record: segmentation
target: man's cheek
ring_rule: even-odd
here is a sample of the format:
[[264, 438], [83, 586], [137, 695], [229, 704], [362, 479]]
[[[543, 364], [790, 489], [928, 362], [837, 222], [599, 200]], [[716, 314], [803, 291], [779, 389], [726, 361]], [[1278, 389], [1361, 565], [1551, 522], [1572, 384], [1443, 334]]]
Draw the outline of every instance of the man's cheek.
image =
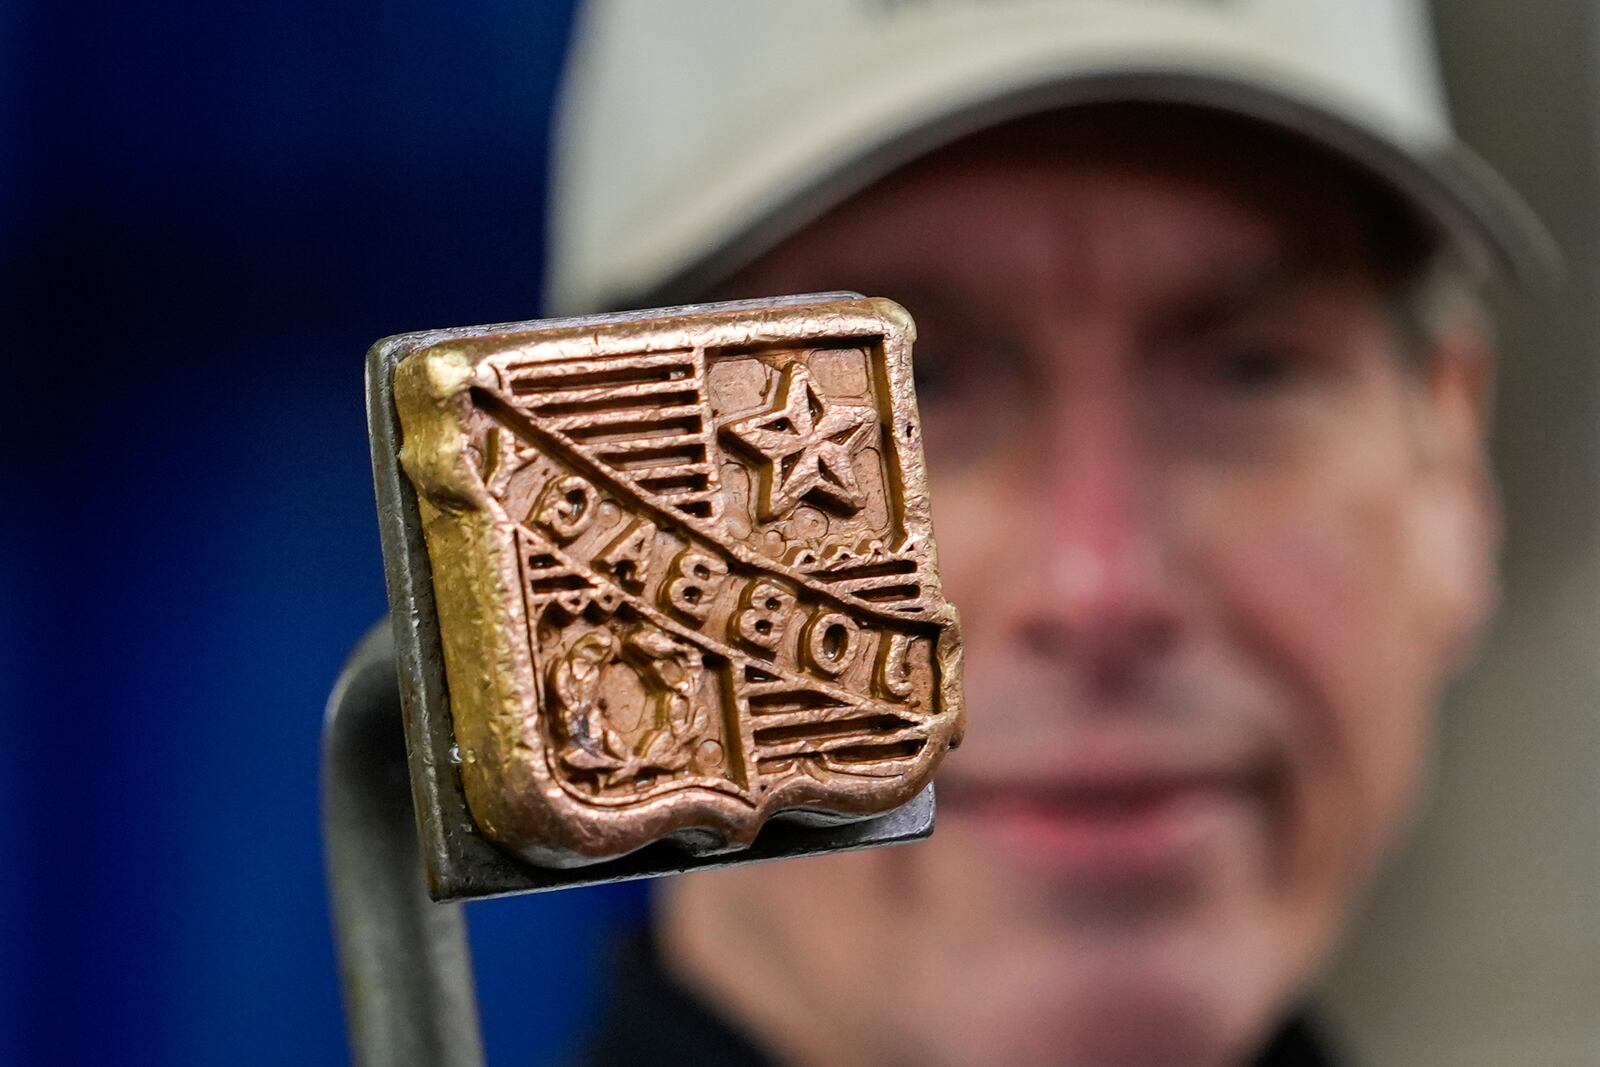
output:
[[1406, 603], [1411, 584], [1402, 570], [1407, 554], [1402, 492], [1383, 478], [1370, 485], [1345, 485], [1308, 476], [1213, 488], [1209, 494], [1195, 494], [1186, 514], [1193, 565], [1221, 622], [1271, 667], [1329, 712], [1374, 697], [1373, 686], [1382, 687], [1410, 614]]
[[940, 572], [945, 594], [961, 613], [964, 635], [970, 640], [975, 624], [980, 625], [986, 617], [989, 597], [985, 595], [1005, 568], [1030, 566], [1027, 559], [1018, 557], [1016, 540], [1006, 535], [1016, 527], [1014, 508], [991, 487], [998, 483], [999, 474], [987, 482], [968, 476], [938, 475], [936, 471], [930, 474], [930, 496], [935, 537], [938, 547]]
[[1252, 666], [1294, 696], [1271, 726], [1281, 740], [1301, 813], [1319, 822], [1336, 810], [1344, 824], [1338, 836], [1367, 838], [1380, 832], [1413, 746], [1409, 723], [1418, 705], [1414, 675], [1407, 667], [1408, 635], [1405, 579], [1397, 562], [1404, 557], [1394, 502], [1373, 495], [1279, 490], [1239, 494], [1210, 503], [1210, 521], [1195, 524], [1194, 565], [1223, 636]]

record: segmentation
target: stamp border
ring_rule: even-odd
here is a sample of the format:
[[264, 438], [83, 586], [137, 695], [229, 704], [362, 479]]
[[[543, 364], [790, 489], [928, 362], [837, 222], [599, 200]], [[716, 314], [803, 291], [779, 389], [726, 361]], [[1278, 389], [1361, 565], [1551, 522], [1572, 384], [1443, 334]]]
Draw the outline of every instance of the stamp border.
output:
[[473, 338], [511, 330], [634, 322], [671, 314], [800, 306], [843, 299], [861, 299], [858, 293], [839, 292], [764, 300], [686, 306], [677, 308], [414, 333], [379, 340], [369, 351], [365, 370], [370, 443], [393, 638], [392, 654], [397, 675], [424, 872], [431, 897], [443, 901], [560, 889], [919, 840], [933, 833], [935, 801], [931, 783], [907, 803], [883, 815], [835, 826], [806, 825], [776, 815], [748, 849], [696, 857], [669, 842], [653, 844], [617, 859], [575, 868], [544, 868], [525, 863], [499, 848], [477, 830], [450, 753], [455, 745], [429, 565], [415, 492], [399, 465], [400, 431], [392, 392], [394, 368], [409, 353], [446, 341]]

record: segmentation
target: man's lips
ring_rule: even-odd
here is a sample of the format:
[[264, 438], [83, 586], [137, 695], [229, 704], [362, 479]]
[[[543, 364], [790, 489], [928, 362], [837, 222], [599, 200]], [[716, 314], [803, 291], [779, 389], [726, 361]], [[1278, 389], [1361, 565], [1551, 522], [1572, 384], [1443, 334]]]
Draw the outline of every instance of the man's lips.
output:
[[1260, 816], [1260, 792], [1245, 775], [1222, 773], [1148, 774], [1086, 777], [1048, 782], [940, 783], [940, 816], [961, 820], [968, 835], [981, 838], [1011, 862], [1074, 882], [1091, 882], [1107, 886], [1176, 877], [1195, 868], [1211, 850], [1234, 835], [1249, 832]]

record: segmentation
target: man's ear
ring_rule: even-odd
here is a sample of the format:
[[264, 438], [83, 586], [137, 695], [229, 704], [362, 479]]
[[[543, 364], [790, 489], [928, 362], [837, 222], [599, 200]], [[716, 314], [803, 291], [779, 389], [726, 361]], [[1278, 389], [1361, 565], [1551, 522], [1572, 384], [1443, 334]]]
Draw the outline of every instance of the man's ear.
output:
[[1427, 362], [1427, 387], [1435, 425], [1439, 458], [1478, 463], [1487, 475], [1487, 454], [1494, 399], [1495, 352], [1487, 316], [1477, 308], [1460, 315], [1452, 328], [1440, 332], [1433, 340]]
[[1487, 316], [1474, 307], [1470, 313], [1457, 316], [1455, 327], [1437, 334], [1426, 363], [1425, 401], [1428, 409], [1422, 460], [1438, 506], [1431, 520], [1440, 524], [1432, 537], [1433, 565], [1446, 593], [1445, 658], [1454, 667], [1462, 666], [1470, 657], [1499, 600], [1499, 558], [1503, 535], [1502, 507], [1490, 464], [1489, 441], [1494, 394], [1495, 353]]

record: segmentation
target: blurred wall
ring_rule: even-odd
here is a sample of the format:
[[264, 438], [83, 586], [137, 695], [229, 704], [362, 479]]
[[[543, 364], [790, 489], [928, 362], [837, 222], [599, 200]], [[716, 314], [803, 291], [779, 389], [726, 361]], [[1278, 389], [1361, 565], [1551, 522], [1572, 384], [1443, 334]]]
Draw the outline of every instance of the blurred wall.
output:
[[1600, 20], [1594, 0], [1438, 0], [1435, 17], [1458, 124], [1464, 136], [1527, 196], [1563, 245], [1567, 270], [1561, 285], [1515, 297], [1506, 307], [1496, 449], [1508, 518], [1503, 613], [1478, 667], [1463, 681], [1447, 709], [1434, 796], [1412, 851], [1377, 892], [1360, 935], [1333, 982], [1332, 1002], [1354, 1046], [1370, 1063], [1428, 1067], [1524, 1064], [1548, 1067], [1591, 1067], [1600, 1062], [1600, 429], [1600, 87]]

